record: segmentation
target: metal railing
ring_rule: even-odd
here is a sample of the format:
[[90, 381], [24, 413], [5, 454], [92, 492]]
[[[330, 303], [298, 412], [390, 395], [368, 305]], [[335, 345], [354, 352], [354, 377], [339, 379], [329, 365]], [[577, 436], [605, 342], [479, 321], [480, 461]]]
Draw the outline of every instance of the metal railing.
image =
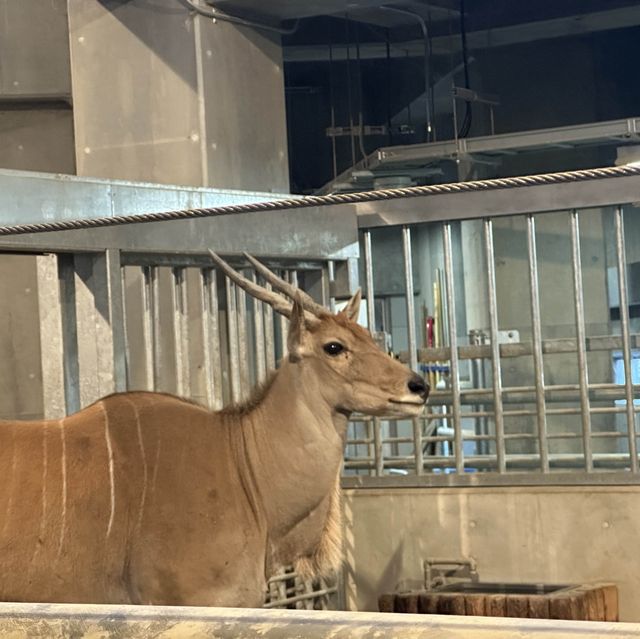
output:
[[[56, 418], [115, 390], [143, 388], [181, 393], [214, 407], [243, 398], [281, 357], [287, 322], [252, 300], [212, 268], [205, 251], [212, 246], [252, 277], [256, 275], [237, 256], [248, 249], [329, 307], [354, 288], [358, 250], [354, 220], [357, 215], [362, 244], [361, 281], [365, 283], [369, 327], [392, 335], [394, 352], [427, 375], [433, 388], [429, 409], [420, 419], [405, 421], [355, 417], [350, 433], [345, 464], [346, 474], [373, 478], [389, 475], [423, 476], [425, 483], [495, 481], [495, 476], [554, 476], [553, 471], [607, 471], [612, 480], [635, 478], [638, 471], [635, 390], [632, 371], [638, 338], [634, 314], [635, 288], [629, 289], [627, 269], [638, 260], [625, 247], [625, 232], [637, 233], [633, 203], [640, 200], [640, 175], [610, 170], [567, 174], [491, 181], [401, 192], [305, 203], [288, 202], [269, 212], [246, 210], [240, 217], [224, 215], [41, 233], [0, 237], [0, 250], [37, 254], [44, 413]], [[554, 320], [549, 300], [570, 310], [571, 322]], [[548, 297], [562, 279], [563, 295]], [[284, 239], [281, 229], [294, 227], [296, 233]], [[521, 313], [506, 312], [514, 305]]]
[[[348, 486], [380, 485], [376, 478], [386, 477], [385, 485], [471, 484], [521, 482], [575, 481], [564, 472], [584, 480], [638, 482], [638, 412], [640, 325], [635, 319], [640, 309], [640, 270], [636, 272], [636, 242], [626, 248], [625, 236], [640, 237], [640, 212], [631, 204], [617, 202], [612, 192], [609, 203], [594, 209], [577, 191], [562, 199], [570, 206], [554, 206], [541, 187], [541, 201], [514, 188], [508, 212], [496, 205], [494, 215], [486, 215], [487, 201], [474, 214], [478, 194], [456, 194], [455, 208], [462, 210], [467, 199], [469, 212], [464, 221], [451, 221], [432, 208], [412, 208], [376, 218], [369, 210], [360, 220], [369, 325], [390, 335], [393, 353], [414, 367], [422, 370], [433, 388], [426, 413], [414, 422], [361, 417], [350, 428], [345, 466]], [[395, 264], [395, 278], [389, 279], [389, 264]]]

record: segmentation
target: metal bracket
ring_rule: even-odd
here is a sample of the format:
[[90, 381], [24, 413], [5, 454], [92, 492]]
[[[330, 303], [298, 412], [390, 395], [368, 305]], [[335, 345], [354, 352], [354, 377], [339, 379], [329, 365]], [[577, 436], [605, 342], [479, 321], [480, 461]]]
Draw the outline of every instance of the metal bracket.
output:
[[471, 559], [454, 559], [428, 558], [423, 561], [424, 581], [424, 586], [425, 590], [432, 590], [454, 582], [479, 582], [479, 577], [475, 560]]

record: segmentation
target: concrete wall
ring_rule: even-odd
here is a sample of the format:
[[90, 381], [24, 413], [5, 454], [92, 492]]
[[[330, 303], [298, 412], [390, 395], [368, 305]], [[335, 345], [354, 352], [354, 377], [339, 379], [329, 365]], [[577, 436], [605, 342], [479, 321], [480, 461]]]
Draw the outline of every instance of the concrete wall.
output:
[[69, 24], [78, 175], [257, 190], [288, 191], [285, 114], [280, 42], [257, 31], [192, 15], [178, 3], [154, 4], [141, 0], [107, 5], [97, 0], [69, 0]]
[[619, 585], [621, 621], [639, 621], [640, 617], [637, 594], [640, 590], [640, 557], [636, 551], [640, 526], [637, 515], [640, 505], [640, 490], [636, 487], [521, 487], [517, 488], [348, 490], [345, 497], [347, 573], [347, 604], [349, 610], [376, 610], [378, 594], [396, 589], [419, 586], [422, 579], [422, 560], [428, 557], [445, 558], [471, 557], [477, 562], [480, 579], [484, 581], [571, 583], [610, 581]]

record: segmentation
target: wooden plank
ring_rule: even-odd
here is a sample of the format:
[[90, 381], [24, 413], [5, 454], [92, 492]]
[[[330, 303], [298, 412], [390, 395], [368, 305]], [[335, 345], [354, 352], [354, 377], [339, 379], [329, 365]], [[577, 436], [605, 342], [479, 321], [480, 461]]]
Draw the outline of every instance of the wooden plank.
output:
[[441, 593], [438, 600], [437, 609], [438, 614], [465, 615], [465, 603], [464, 596], [459, 594], [447, 593]]
[[432, 592], [424, 592], [419, 595], [418, 602], [418, 610], [420, 614], [437, 614], [438, 610], [438, 603], [439, 595]]
[[507, 617], [506, 604], [506, 596], [502, 595], [488, 595], [485, 599], [486, 616], [501, 617]]
[[511, 617], [528, 618], [529, 607], [528, 596], [524, 595], [510, 595], [506, 597], [506, 616]]
[[604, 604], [602, 592], [598, 587], [588, 586], [584, 586], [579, 589], [583, 592], [583, 596], [585, 609], [585, 620], [600, 621], [604, 621]]
[[573, 589], [559, 595], [550, 597], [550, 618], [554, 619], [575, 620], [584, 620], [586, 615], [586, 610], [584, 594], [577, 589]]
[[528, 597], [528, 617], [530, 618], [549, 619], [549, 598], [542, 595], [533, 595]]
[[468, 594], [464, 596], [465, 606], [465, 614], [472, 616], [486, 616], [485, 598], [486, 599], [485, 595], [477, 594]]
[[401, 613], [414, 614], [418, 614], [418, 593], [414, 592], [402, 593], [397, 595], [395, 601], [395, 612]]
[[395, 603], [396, 595], [393, 593], [386, 593], [379, 596], [378, 601], [378, 608], [380, 612], [391, 613], [395, 611]]
[[600, 584], [600, 588], [603, 594], [604, 604], [604, 621], [619, 621], [619, 614], [618, 591], [616, 584]]

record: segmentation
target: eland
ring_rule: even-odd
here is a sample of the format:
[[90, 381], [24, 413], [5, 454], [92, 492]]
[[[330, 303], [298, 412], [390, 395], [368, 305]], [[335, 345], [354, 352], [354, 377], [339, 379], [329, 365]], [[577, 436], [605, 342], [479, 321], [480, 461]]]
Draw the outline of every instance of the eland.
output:
[[268, 290], [245, 278], [213, 252], [211, 257], [223, 272], [251, 295], [267, 303], [290, 320], [287, 342], [288, 352], [280, 366], [246, 402], [215, 412], [185, 399], [166, 394], [134, 391], [111, 395], [60, 421], [0, 421], [0, 599], [7, 601], [150, 604], [258, 607], [264, 602], [266, 580], [282, 566], [293, 564], [303, 575], [325, 574], [339, 567], [341, 556], [340, 474], [348, 421], [352, 413], [414, 418], [422, 412], [429, 390], [423, 379], [378, 348], [369, 332], [356, 323], [360, 301], [359, 291], [341, 312], [334, 315], [250, 256], [245, 256], [272, 287]]

